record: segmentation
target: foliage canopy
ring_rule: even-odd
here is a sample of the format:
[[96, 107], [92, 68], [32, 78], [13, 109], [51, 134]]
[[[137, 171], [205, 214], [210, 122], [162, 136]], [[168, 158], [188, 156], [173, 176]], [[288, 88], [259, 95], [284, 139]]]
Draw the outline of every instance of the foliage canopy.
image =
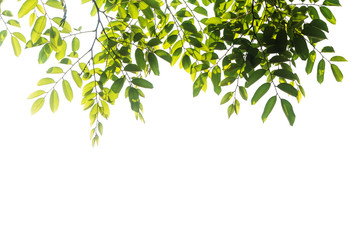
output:
[[[153, 88], [153, 84], [147, 79], [149, 74], [160, 75], [160, 64], [162, 60], [172, 66], [177, 65], [188, 73], [193, 82], [193, 96], [195, 97], [211, 83], [214, 92], [219, 95], [225, 89], [219, 104], [228, 104], [227, 110], [228, 118], [234, 113], [239, 114], [240, 102], [248, 99], [247, 88], [257, 86], [251, 100], [253, 106], [273, 88], [274, 92], [267, 100], [261, 118], [265, 122], [278, 100], [290, 125], [294, 125], [295, 115], [292, 105], [286, 98], [296, 98], [299, 103], [305, 91], [295, 70], [298, 61], [306, 61], [305, 73], [310, 74], [315, 69], [318, 83], [323, 83], [326, 64], [330, 67], [336, 81], [342, 81], [343, 75], [336, 63], [347, 60], [343, 57], [335, 55], [334, 47], [324, 45], [320, 50], [318, 43], [327, 39], [328, 23], [335, 24], [336, 20], [330, 8], [340, 6], [339, 0], [257, 0], [81, 0], [81, 4], [92, 4], [92, 9], [90, 15], [98, 20], [92, 29], [83, 31], [81, 27], [73, 29], [66, 19], [68, 11], [65, 0], [20, 0], [19, 9], [11, 10], [6, 9], [6, 1], [0, 0], [1, 13], [0, 17], [3, 27], [0, 31], [0, 47], [6, 38], [10, 38], [15, 55], [20, 56], [23, 47], [39, 49], [38, 63], [43, 64], [53, 55], [59, 63], [47, 70], [48, 77], [40, 79], [37, 85], [42, 88], [30, 94], [29, 99], [35, 99], [31, 109], [32, 114], [37, 113], [48, 99], [52, 113], [56, 112], [59, 106], [59, 91], [62, 91], [67, 101], [72, 101], [74, 85], [82, 90], [82, 104], [85, 110], [89, 110], [92, 143], [96, 144], [103, 132], [102, 118], [107, 119], [110, 115], [109, 105], [113, 105], [121, 92], [129, 99], [130, 107], [136, 118], [144, 122], [141, 98], [145, 97], [143, 90]], [[18, 19], [28, 16], [31, 29], [28, 38], [18, 31], [20, 24]], [[88, 34], [92, 45], [81, 52], [79, 35]], [[50, 16], [49, 8], [59, 9], [57, 16]], [[71, 77], [73, 81], [65, 80]]]

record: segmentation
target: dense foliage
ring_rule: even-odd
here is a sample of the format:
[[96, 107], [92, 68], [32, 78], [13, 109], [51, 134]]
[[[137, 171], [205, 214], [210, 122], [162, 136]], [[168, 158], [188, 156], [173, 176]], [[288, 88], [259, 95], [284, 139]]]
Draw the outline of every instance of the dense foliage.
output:
[[[198, 96], [201, 90], [206, 91], [210, 83], [216, 94], [220, 94], [224, 90], [220, 103], [228, 104], [227, 113], [229, 117], [234, 113], [239, 114], [240, 102], [248, 99], [247, 89], [256, 86], [256, 90], [251, 99], [251, 104], [256, 104], [265, 94], [269, 95], [261, 118], [265, 121], [278, 101], [290, 124], [294, 125], [295, 117], [292, 105], [286, 98], [296, 97], [298, 101], [306, 94], [295, 71], [297, 61], [306, 61], [305, 73], [310, 74], [315, 66], [318, 83], [323, 83], [325, 67], [329, 66], [336, 80], [341, 81], [343, 76], [335, 61], [347, 61], [343, 57], [334, 55], [333, 47], [325, 45], [318, 49], [318, 43], [327, 39], [328, 23], [335, 24], [336, 20], [330, 8], [334, 6], [340, 6], [339, 0], [306, 0], [299, 1], [287, 0], [193, 0], [81, 0], [82, 4], [92, 4], [91, 16], [98, 19], [92, 29], [84, 31], [80, 28], [74, 29], [66, 19], [67, 13], [66, 0], [25, 0], [17, 11], [16, 17], [12, 16], [15, 10], [9, 10], [4, 8], [7, 1], [0, 1], [1, 10], [0, 21], [4, 25], [0, 32], [0, 46], [6, 38], [10, 39], [16, 56], [21, 55], [22, 47], [39, 49], [38, 62], [43, 65], [53, 53], [59, 64], [46, 70], [50, 77], [40, 79], [37, 85], [42, 87], [28, 97], [35, 100], [31, 109], [32, 114], [37, 113], [48, 99], [53, 112], [57, 111], [59, 104], [59, 91], [63, 92], [67, 100], [71, 101], [73, 97], [72, 85], [82, 89], [82, 102], [85, 110], [90, 110], [91, 136], [93, 144], [97, 143], [103, 131], [101, 117], [107, 119], [110, 114], [109, 105], [113, 105], [121, 92], [129, 99], [130, 106], [136, 118], [144, 121], [141, 98], [145, 97], [143, 90], [153, 88], [153, 84], [147, 79], [149, 74], [160, 75], [159, 65], [164, 61], [172, 66], [176, 65], [188, 72], [193, 82], [193, 97]], [[21, 27], [16, 18], [28, 17], [31, 28], [30, 36], [26, 37], [15, 28]], [[79, 34], [91, 34], [91, 46], [80, 54]], [[58, 16], [49, 16], [49, 8], [59, 9]], [[273, 94], [267, 94], [270, 89], [274, 89]]]

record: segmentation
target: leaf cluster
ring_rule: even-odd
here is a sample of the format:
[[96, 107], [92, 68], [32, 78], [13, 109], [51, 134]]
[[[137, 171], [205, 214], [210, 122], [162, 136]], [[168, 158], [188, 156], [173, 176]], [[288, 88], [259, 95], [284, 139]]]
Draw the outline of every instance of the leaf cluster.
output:
[[[284, 114], [292, 126], [295, 121], [295, 115], [291, 101], [291, 97], [299, 102], [306, 94], [296, 70], [298, 61], [306, 62], [305, 73], [311, 74], [315, 67], [317, 82], [322, 83], [325, 77], [325, 69], [328, 64], [337, 82], [342, 81], [343, 75], [336, 62], [347, 61], [344, 57], [335, 55], [333, 47], [325, 45], [319, 48], [327, 38], [329, 31], [328, 24], [335, 24], [336, 20], [330, 8], [341, 6], [339, 0], [303, 0], [299, 2], [282, 0], [163, 0], [81, 0], [82, 4], [92, 4], [91, 16], [98, 19], [92, 30], [82, 31], [82, 27], [74, 28], [66, 21], [66, 1], [49, 0], [45, 2], [34, 0], [25, 0], [18, 11], [17, 18], [29, 17], [31, 33], [27, 41], [23, 34], [11, 29], [21, 27], [10, 10], [2, 10], [0, 19], [5, 27], [0, 33], [0, 46], [9, 34], [15, 55], [19, 57], [22, 48], [20, 42], [27, 48], [39, 48], [38, 63], [43, 64], [54, 54], [60, 65], [50, 67], [47, 71], [48, 76], [39, 80], [38, 85], [49, 89], [36, 91], [28, 97], [35, 100], [31, 110], [32, 114], [39, 112], [48, 97], [51, 111], [56, 112], [59, 106], [59, 96], [58, 91], [61, 87], [65, 97], [70, 102], [73, 98], [72, 84], [81, 89], [83, 110], [89, 110], [92, 143], [96, 144], [103, 132], [103, 126], [99, 117], [106, 119], [111, 115], [109, 105], [114, 105], [121, 92], [128, 99], [130, 107], [136, 118], [144, 121], [142, 100], [145, 96], [144, 92], [154, 87], [148, 77], [151, 74], [159, 77], [162, 62], [171, 66], [177, 65], [188, 73], [193, 83], [193, 97], [197, 96], [211, 84], [214, 92], [219, 95], [225, 91], [219, 104], [228, 104], [227, 113], [229, 118], [233, 113], [239, 114], [241, 102], [248, 101], [249, 93], [254, 92], [250, 98], [252, 106], [262, 100], [266, 95], [270, 95], [266, 103], [261, 118], [264, 123], [279, 100]], [[79, 34], [88, 34], [91, 42], [91, 47], [80, 50]], [[63, 17], [50, 17], [47, 8], [53, 8], [63, 12]], [[72, 83], [66, 79], [72, 77]]]

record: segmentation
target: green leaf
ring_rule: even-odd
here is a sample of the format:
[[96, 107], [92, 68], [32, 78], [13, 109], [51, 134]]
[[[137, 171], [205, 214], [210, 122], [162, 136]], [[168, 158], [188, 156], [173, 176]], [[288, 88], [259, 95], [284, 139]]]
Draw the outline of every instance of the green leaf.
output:
[[59, 67], [52, 67], [48, 69], [47, 72], [49, 74], [58, 74], [63, 73], [63, 70]]
[[291, 103], [285, 99], [281, 99], [281, 103], [283, 111], [289, 122], [292, 127], [295, 121], [295, 117], [296, 117], [293, 110]]
[[206, 83], [206, 80], [208, 76], [208, 73], [201, 73], [198, 77], [194, 82], [193, 87], [193, 97], [199, 96], [198, 95]]
[[189, 21], [186, 21], [181, 24], [181, 25], [183, 28], [185, 30], [192, 33], [197, 33], [198, 31], [196, 27]]
[[133, 72], [138, 72], [142, 70], [135, 64], [129, 64], [125, 66], [124, 71]]
[[311, 51], [308, 60], [307, 58], [307, 62], [305, 70], [307, 74], [310, 74], [312, 72], [316, 57], [316, 53], [313, 49], [313, 51]]
[[327, 38], [324, 32], [318, 28], [313, 26], [309, 24], [304, 24], [304, 28], [302, 32], [305, 35], [309, 37], [314, 38], [321, 40], [327, 39]]
[[72, 51], [75, 52], [79, 50], [80, 46], [80, 40], [76, 37], [74, 37], [72, 41]]
[[262, 114], [262, 118], [261, 116], [263, 122], [265, 122], [269, 115], [272, 111], [275, 105], [277, 100], [277, 96], [274, 96], [270, 98], [267, 102], [264, 108], [264, 110]]
[[13, 16], [11, 12], [12, 11], [6, 10], [5, 9], [2, 13], [2, 15], [9, 17], [12, 17]]
[[125, 82], [125, 78], [123, 77], [118, 78], [113, 84], [112, 83], [111, 89], [114, 93], [118, 94], [121, 90]]
[[140, 104], [139, 93], [135, 88], [131, 87], [129, 89], [129, 99], [131, 107], [131, 109], [135, 112], [139, 112], [140, 108]]
[[253, 105], [257, 103], [260, 99], [263, 95], [264, 96], [269, 89], [270, 87], [270, 83], [265, 83], [263, 84], [258, 88], [254, 94], [253, 98], [251, 100], [251, 104]]
[[156, 57], [153, 53], [150, 52], [148, 55], [148, 59], [150, 66], [150, 67], [154, 74], [158, 76], [160, 75], [158, 61]]
[[331, 58], [330, 61], [341, 62], [347, 62], [347, 61], [344, 57], [340, 56], [335, 56]]
[[72, 76], [74, 81], [79, 88], [81, 88], [82, 84], [82, 80], [80, 76], [77, 71], [72, 70], [71, 73]]
[[248, 98], [248, 96], [246, 88], [242, 86], [239, 86], [239, 92], [242, 98], [246, 101]]
[[225, 94], [222, 99], [220, 103], [220, 105], [227, 103], [233, 96], [233, 92], [229, 92]]
[[146, 64], [143, 51], [141, 49], [137, 48], [135, 51], [135, 59], [138, 66], [143, 70], [145, 69], [146, 65]]
[[245, 84], [246, 89], [247, 88], [249, 87], [261, 78], [266, 72], [267, 71], [263, 69], [259, 69], [255, 71], [250, 75], [250, 76]]
[[152, 8], [156, 9], [160, 9], [160, 5], [161, 6], [159, 2], [155, 0], [142, 0]]
[[272, 72], [272, 74], [281, 78], [283, 78], [291, 80], [296, 80], [296, 78], [295, 74], [290, 71], [286, 69], [277, 69]]
[[13, 47], [14, 53], [17, 57], [21, 54], [21, 47], [17, 38], [13, 36], [11, 38], [11, 42]]
[[192, 10], [202, 15], [207, 16], [208, 16], [207, 10], [204, 8], [200, 6], [198, 6], [196, 7]]
[[332, 24], [336, 24], [336, 20], [333, 14], [329, 8], [322, 6], [321, 8], [320, 6], [320, 11], [322, 14], [326, 19], [328, 21]]
[[324, 47], [321, 51], [321, 52], [326, 53], [335, 53], [335, 52], [334, 48], [330, 46], [328, 46]]
[[59, 104], [59, 97], [57, 91], [55, 89], [51, 92], [50, 99], [50, 107], [52, 112], [54, 113], [58, 110]]
[[38, 2], [38, 0], [26, 0], [21, 7], [18, 13], [18, 18], [21, 18], [27, 14], [36, 7], [36, 6]]
[[156, 37], [157, 38], [151, 38], [153, 39], [149, 40], [147, 44], [149, 47], [153, 47], [158, 45], [162, 43], [160, 39]]
[[227, 86], [233, 83], [236, 79], [235, 77], [231, 77], [231, 76], [226, 78], [220, 82], [220, 86]]
[[49, 43], [45, 44], [42, 48], [39, 53], [38, 62], [40, 64], [42, 64], [46, 62], [50, 56], [52, 52], [52, 50]]
[[29, 95], [27, 99], [30, 99], [35, 98], [42, 95], [46, 93], [44, 90], [38, 90], [34, 92]]
[[303, 36], [297, 34], [294, 36], [294, 40], [295, 50], [296, 52], [302, 60], [306, 60], [309, 56], [309, 50], [306, 42]]
[[340, 0], [325, 0], [323, 4], [323, 5], [330, 6], [341, 6], [340, 2], [338, 1]]
[[221, 78], [221, 71], [220, 67], [216, 65], [213, 69], [211, 73], [211, 80], [213, 85], [214, 91], [218, 96], [221, 92], [221, 87], [220, 89], [219, 85]]
[[41, 36], [46, 25], [46, 18], [45, 16], [42, 16], [38, 17], [32, 30], [31, 35], [31, 41], [34, 43], [36, 43], [39, 39]]
[[12, 26], [19, 27], [21, 27], [19, 22], [16, 20], [11, 19], [11, 21], [10, 19], [7, 23]]
[[228, 115], [228, 118], [230, 118], [232, 114], [233, 114], [235, 110], [235, 106], [232, 104], [231, 103], [228, 107], [227, 111]]
[[146, 80], [141, 78], [133, 78], [132, 81], [132, 83], [140, 87], [147, 88], [153, 89], [151, 88], [153, 88], [153, 84]]
[[50, 29], [50, 43], [52, 48], [55, 52], [59, 52], [61, 50], [61, 46], [63, 42], [61, 38], [60, 34], [57, 28], [52, 26]]
[[323, 59], [319, 61], [317, 71], [317, 80], [320, 84], [324, 81], [325, 67], [325, 63], [324, 59]]
[[50, 84], [52, 84], [56, 82], [51, 78], [43, 78], [36, 84], [39, 86]]
[[172, 59], [171, 55], [167, 52], [161, 49], [158, 50], [157, 51], [156, 49], [155, 54], [171, 64], [172, 63]]
[[331, 64], [331, 69], [334, 76], [336, 80], [336, 81], [341, 82], [343, 78], [343, 75], [341, 71], [338, 67], [337, 65], [333, 64]]
[[67, 100], [71, 102], [73, 98], [73, 92], [69, 82], [67, 80], [63, 80], [62, 84], [63, 88], [63, 91], [65, 96]]
[[39, 111], [42, 107], [44, 105], [45, 99], [46, 98], [40, 98], [36, 100], [33, 104], [31, 108], [31, 114], [33, 115]]
[[277, 88], [278, 88], [286, 93], [287, 93], [292, 96], [297, 97], [298, 93], [296, 89], [291, 85], [287, 83], [282, 83], [278, 85]]
[[0, 47], [2, 45], [7, 35], [7, 30], [4, 30], [0, 32]]
[[240, 103], [236, 98], [235, 101], [235, 113], [238, 114], [239, 114], [240, 108]]

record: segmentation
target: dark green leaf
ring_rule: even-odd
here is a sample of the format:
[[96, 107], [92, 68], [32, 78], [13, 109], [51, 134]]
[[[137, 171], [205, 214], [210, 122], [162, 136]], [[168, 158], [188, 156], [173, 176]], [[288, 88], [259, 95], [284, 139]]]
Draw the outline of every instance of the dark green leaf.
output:
[[297, 34], [297, 35], [294, 36], [294, 40], [295, 50], [296, 52], [302, 60], [306, 60], [309, 56], [309, 50], [306, 42], [303, 36]]
[[277, 69], [272, 72], [272, 74], [281, 78], [283, 78], [291, 80], [296, 80], [296, 78], [295, 74], [290, 71], [286, 69]]

